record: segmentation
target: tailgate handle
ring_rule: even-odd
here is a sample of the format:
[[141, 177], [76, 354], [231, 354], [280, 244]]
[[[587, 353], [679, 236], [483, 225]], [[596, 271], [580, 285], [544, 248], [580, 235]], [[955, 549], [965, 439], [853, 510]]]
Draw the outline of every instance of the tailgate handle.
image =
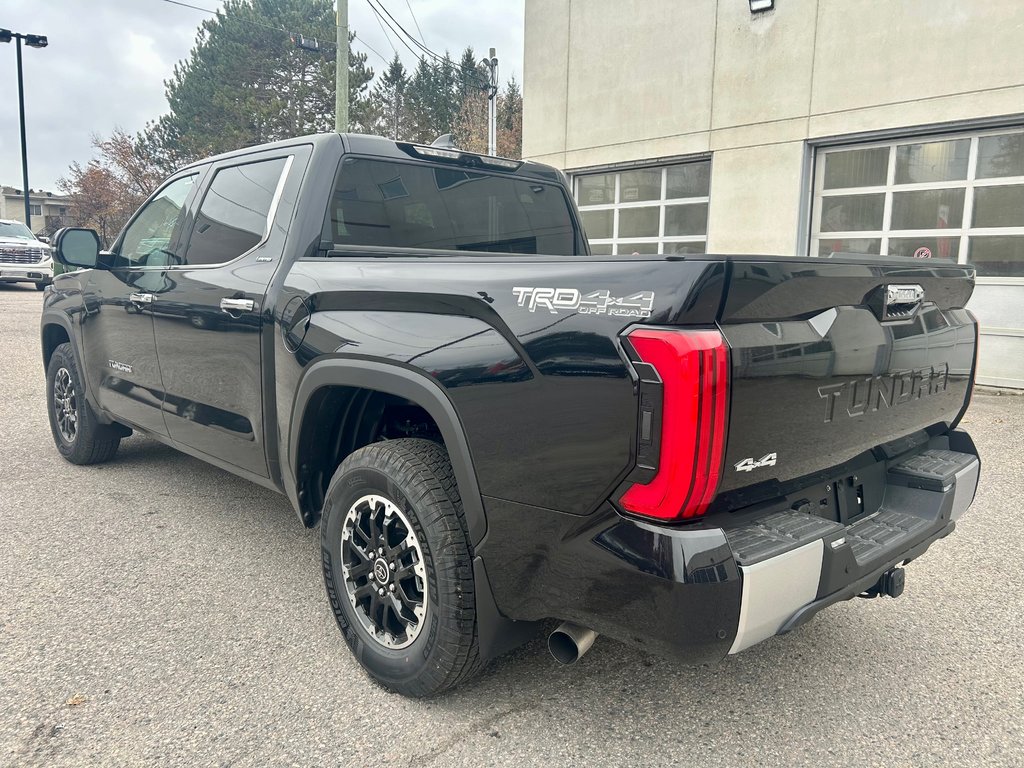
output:
[[867, 302], [882, 323], [890, 322], [909, 323], [914, 319], [924, 302], [925, 292], [922, 286], [917, 284], [888, 284], [879, 287]]

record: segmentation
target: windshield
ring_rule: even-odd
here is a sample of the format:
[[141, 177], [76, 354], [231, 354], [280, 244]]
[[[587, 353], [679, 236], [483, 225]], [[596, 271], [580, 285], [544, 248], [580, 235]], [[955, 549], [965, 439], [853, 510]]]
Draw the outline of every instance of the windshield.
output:
[[35, 235], [31, 232], [27, 226], [19, 222], [8, 222], [0, 221], [0, 237], [15, 238], [29, 240], [36, 240]]

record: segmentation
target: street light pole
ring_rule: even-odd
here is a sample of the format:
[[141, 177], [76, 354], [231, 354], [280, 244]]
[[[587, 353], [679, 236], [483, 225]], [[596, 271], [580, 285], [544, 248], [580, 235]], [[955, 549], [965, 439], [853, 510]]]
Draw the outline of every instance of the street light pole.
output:
[[16, 33], [6, 29], [0, 29], [0, 42], [9, 43], [12, 39], [16, 39], [17, 77], [18, 81], [21, 145], [23, 177], [23, 186], [25, 225], [31, 229], [31, 212], [28, 170], [23, 76], [22, 53], [22, 39], [29, 47], [42, 48], [48, 45], [47, 36]]
[[22, 52], [22, 35], [16, 35], [16, 48], [18, 88], [22, 163], [25, 224], [31, 231], [31, 212], [28, 171], [27, 148], [23, 77]]

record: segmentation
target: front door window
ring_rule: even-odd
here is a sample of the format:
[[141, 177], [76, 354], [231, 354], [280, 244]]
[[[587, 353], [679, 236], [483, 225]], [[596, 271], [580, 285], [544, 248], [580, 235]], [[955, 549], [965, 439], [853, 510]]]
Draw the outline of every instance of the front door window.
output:
[[197, 178], [197, 173], [174, 180], [166, 186], [140, 210], [123, 235], [118, 252], [120, 266], [168, 266], [181, 263], [182, 259], [176, 251], [178, 235], [183, 222], [184, 203], [192, 189]]

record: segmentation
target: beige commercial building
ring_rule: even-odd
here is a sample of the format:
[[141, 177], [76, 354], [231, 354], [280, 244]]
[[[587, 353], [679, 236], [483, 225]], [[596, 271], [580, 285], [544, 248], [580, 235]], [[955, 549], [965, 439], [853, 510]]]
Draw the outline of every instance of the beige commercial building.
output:
[[[38, 235], [51, 233], [67, 224], [69, 204], [67, 198], [53, 193], [40, 190], [30, 190], [29, 196], [31, 219], [31, 229]], [[0, 186], [0, 219], [15, 220], [25, 222], [24, 198], [22, 189], [8, 186]]]
[[744, 253], [820, 255], [844, 251], [914, 255], [975, 263], [980, 278], [971, 306], [983, 325], [979, 380], [992, 385], [1024, 387], [1024, 1], [1009, 0], [526, 0], [523, 156], [562, 167], [570, 174], [593, 249], [601, 253]]

